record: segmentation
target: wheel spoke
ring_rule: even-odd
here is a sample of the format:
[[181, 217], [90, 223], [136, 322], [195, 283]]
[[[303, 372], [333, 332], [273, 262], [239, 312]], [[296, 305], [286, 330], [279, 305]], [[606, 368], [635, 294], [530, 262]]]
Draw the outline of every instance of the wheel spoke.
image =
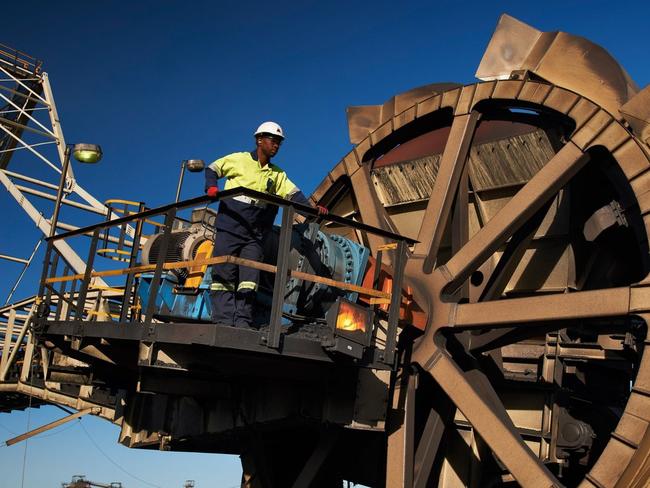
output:
[[523, 325], [536, 324], [543, 325], [551, 321], [562, 321], [582, 319], [621, 316], [630, 313], [630, 295], [631, 291], [629, 287], [621, 287], [609, 289], [518, 298], [499, 300], [469, 304], [459, 304], [450, 325], [460, 328], [487, 328], [510, 327], [516, 324]]
[[515, 232], [519, 229], [530, 219], [585, 165], [589, 158], [588, 154], [584, 153], [570, 141], [486, 224], [483, 228], [444, 265], [450, 282], [446, 292], [451, 293], [463, 282], [467, 279], [471, 273], [487, 259]]
[[[429, 372], [472, 425], [521, 486], [546, 488], [554, 486], [561, 486], [559, 482], [524, 443], [502, 405], [489, 385], [485, 385], [480, 382], [471, 381], [446, 352], [438, 350], [436, 356], [429, 364]], [[486, 387], [492, 391], [480, 391]]]
[[417, 381], [417, 402], [419, 406], [430, 405], [423, 410], [428, 410], [424, 426], [421, 430], [414, 457], [414, 465], [413, 488], [427, 488], [434, 464], [440, 450], [445, 450], [443, 440], [446, 434], [452, 435], [457, 434], [453, 428], [447, 428], [452, 425], [456, 407], [443, 392], [439, 385], [435, 384], [431, 376], [425, 373], [419, 373]]
[[[363, 223], [388, 231], [396, 231], [392, 228], [390, 218], [385, 209], [372, 190], [373, 186], [367, 165], [363, 165], [352, 175], [350, 179], [361, 219]], [[388, 239], [368, 233], [367, 238], [373, 255], [376, 255], [378, 247], [387, 243]], [[386, 264], [390, 260], [384, 260]]]
[[446, 223], [449, 217], [458, 185], [461, 178], [475, 129], [480, 116], [479, 112], [472, 112], [469, 114], [455, 117], [448, 138], [441, 160], [437, 176], [422, 222], [418, 235], [419, 244], [416, 245], [415, 254], [426, 254], [427, 258], [424, 264], [425, 272], [430, 272], [434, 265]]

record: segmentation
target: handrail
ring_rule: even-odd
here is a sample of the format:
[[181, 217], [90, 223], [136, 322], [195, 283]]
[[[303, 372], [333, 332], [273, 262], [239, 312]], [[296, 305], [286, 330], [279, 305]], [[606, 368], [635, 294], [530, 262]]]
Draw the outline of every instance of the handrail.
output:
[[[402, 297], [402, 280], [408, 245], [418, 241], [347, 218], [334, 215], [319, 215], [317, 209], [275, 196], [243, 188], [220, 191], [217, 197], [201, 196], [151, 209], [144, 210], [144, 203], [139, 207], [142, 211], [46, 238], [47, 246], [39, 296], [44, 297], [47, 305], [52, 294], [59, 295], [52, 285], [59, 282], [63, 291], [69, 282], [74, 289], [80, 280], [76, 306], [66, 308], [64, 320], [81, 321], [89, 312], [85, 307], [87, 296], [92, 287], [93, 278], [126, 275], [127, 280], [121, 302], [120, 322], [136, 321], [146, 326], [146, 334], [153, 336], [155, 332], [156, 297], [162, 282], [162, 274], [169, 270], [227, 263], [258, 269], [275, 274], [271, 307], [268, 326], [260, 331], [259, 341], [268, 348], [277, 349], [282, 345], [284, 295], [289, 277], [323, 284], [369, 297], [373, 308], [377, 303], [389, 303], [384, 351], [380, 355], [380, 360], [386, 364], [394, 364], [399, 319]], [[175, 262], [165, 262], [178, 210], [183, 208], [200, 206], [236, 196], [244, 196], [283, 208], [276, 265], [264, 263], [229, 255]], [[390, 250], [395, 252], [392, 292], [368, 288], [288, 268], [295, 211], [305, 216], [335, 223], [383, 237], [394, 242], [382, 247], [377, 254]], [[93, 271], [93, 262], [98, 250], [99, 233], [107, 234], [110, 229], [133, 221], [137, 224], [127, 268], [98, 271]], [[61, 276], [56, 276], [59, 256], [54, 246], [57, 240], [85, 234], [92, 234], [86, 269], [83, 274], [68, 275], [69, 266]], [[161, 244], [157, 252], [156, 263], [137, 265], [137, 258], [142, 227], [149, 217], [163, 215], [164, 220]], [[133, 280], [140, 273], [152, 273], [148, 294], [146, 309], [135, 310], [131, 304], [131, 296], [134, 292]], [[38, 317], [39, 326], [43, 326], [48, 317]], [[62, 309], [58, 308], [55, 316], [57, 321]]]
[[[272, 273], [276, 272], [277, 266], [248, 259], [228, 255], [209, 258], [175, 262], [167, 262], [163, 264], [162, 269], [167, 271], [177, 269], [228, 263], [253, 268]], [[348, 291], [355, 292], [371, 297], [390, 299], [391, 293], [381, 291], [327, 278], [312, 274], [294, 270], [289, 270], [290, 276], [300, 279], [320, 283]], [[134, 273], [144, 273], [156, 270], [156, 264], [132, 266], [128, 268], [91, 272], [90, 277], [103, 277], [124, 275]], [[73, 274], [75, 275], [57, 276], [49, 277], [44, 280], [44, 284], [60, 283], [83, 279], [85, 274]]]
[[3, 61], [11, 63], [11, 65], [22, 70], [36, 74], [39, 73], [42, 66], [42, 61], [29, 55], [26, 53], [6, 45], [0, 43], [0, 57]]
[[212, 203], [224, 199], [239, 196], [245, 196], [276, 205], [293, 207], [300, 214], [313, 217], [351, 227], [359, 230], [363, 230], [385, 238], [406, 242], [411, 245], [417, 243], [417, 240], [375, 227], [350, 219], [330, 214], [321, 216], [316, 209], [275, 196], [240, 187], [219, 192], [217, 197], [201, 196], [147, 210], [139, 213], [134, 213], [117, 219], [109, 220], [46, 238], [46, 241], [63, 239], [90, 232], [102, 228], [116, 226], [136, 220], [162, 214], [174, 208], [179, 209], [207, 203]]

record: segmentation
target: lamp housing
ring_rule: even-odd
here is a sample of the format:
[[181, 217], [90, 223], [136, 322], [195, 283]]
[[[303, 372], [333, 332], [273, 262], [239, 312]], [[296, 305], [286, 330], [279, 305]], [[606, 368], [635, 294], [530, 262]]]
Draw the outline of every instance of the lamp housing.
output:
[[92, 144], [80, 143], [73, 146], [72, 151], [74, 158], [78, 161], [82, 163], [94, 164], [100, 161], [103, 155], [101, 147], [98, 145]]
[[204, 170], [205, 168], [205, 163], [203, 160], [199, 159], [188, 159], [190, 160], [186, 160], [186, 166], [188, 171], [193, 172], [200, 172]]

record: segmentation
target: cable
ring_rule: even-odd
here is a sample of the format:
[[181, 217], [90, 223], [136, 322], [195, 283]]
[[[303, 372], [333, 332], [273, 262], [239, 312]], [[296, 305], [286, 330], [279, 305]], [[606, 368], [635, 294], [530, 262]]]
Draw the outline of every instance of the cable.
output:
[[[23, 460], [21, 480], [21, 488], [24, 488], [25, 472], [26, 468], [27, 454], [28, 439], [25, 439], [24, 451], [23, 456]], [[31, 394], [30, 396], [30, 405], [28, 409], [27, 418], [27, 425], [26, 432], [28, 432], [30, 427], [31, 405]]]
[[[30, 366], [30, 371], [29, 384], [31, 388], [29, 398], [29, 403], [27, 411], [27, 421], [26, 432], [30, 432], [30, 425], [31, 413], [33, 388], [34, 362], [34, 356], [36, 352], [32, 348], [32, 354], [30, 358], [31, 365]], [[25, 439], [24, 451], [23, 456], [23, 461], [21, 481], [21, 488], [24, 488], [25, 473], [26, 467], [27, 455], [28, 439]], [[29, 324], [25, 323], [25, 328]], [[18, 347], [17, 343], [14, 347]], [[34, 338], [31, 336], [30, 340]]]
[[162, 488], [161, 486], [151, 483], [150, 483], [139, 477], [134, 475], [123, 468], [107, 455], [99, 446], [90, 435], [81, 421], [77, 424], [81, 427], [88, 438], [98, 451], [112, 464], [117, 468], [128, 476], [138, 481], [154, 488]]
[[2, 424], [0, 424], [0, 428], [4, 429], [5, 430], [9, 433], [13, 435], [19, 435], [15, 432], [14, 432]]

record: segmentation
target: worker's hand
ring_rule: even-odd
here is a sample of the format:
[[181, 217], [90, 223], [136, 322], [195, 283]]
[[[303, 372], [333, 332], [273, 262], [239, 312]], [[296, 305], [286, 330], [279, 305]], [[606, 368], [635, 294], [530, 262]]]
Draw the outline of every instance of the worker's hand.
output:
[[212, 186], [207, 189], [207, 195], [212, 198], [215, 198], [219, 192], [218, 187], [214, 186]]
[[328, 210], [325, 206], [319, 205], [317, 205], [316, 208], [318, 212], [319, 216], [321, 216], [328, 215], [329, 211]]

